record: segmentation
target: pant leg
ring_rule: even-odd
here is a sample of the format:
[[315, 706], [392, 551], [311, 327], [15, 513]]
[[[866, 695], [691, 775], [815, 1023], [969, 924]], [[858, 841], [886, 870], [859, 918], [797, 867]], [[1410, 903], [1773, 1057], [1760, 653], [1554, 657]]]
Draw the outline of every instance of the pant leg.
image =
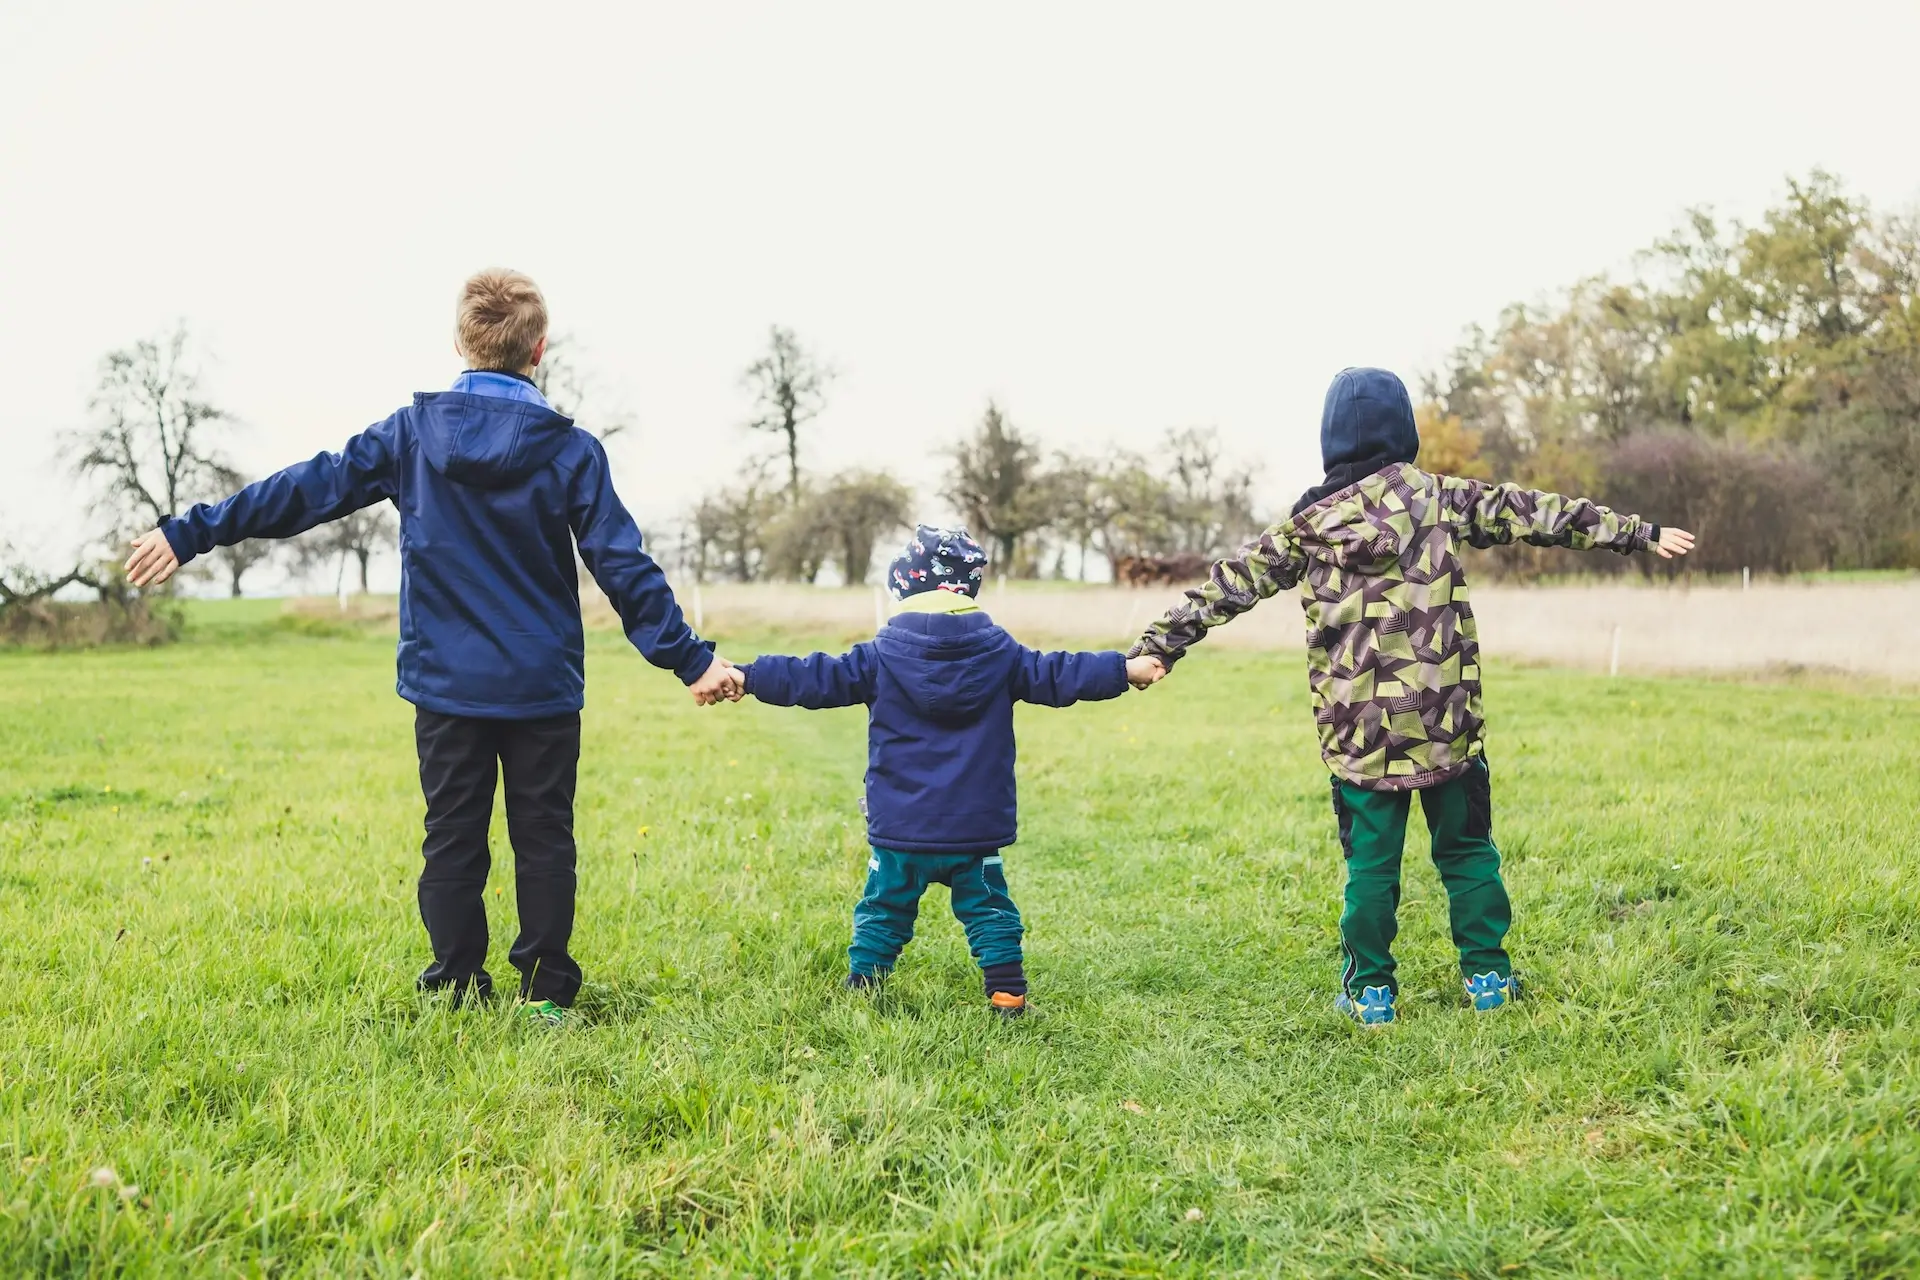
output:
[[571, 1006], [582, 982], [581, 970], [568, 951], [575, 917], [577, 851], [572, 827], [580, 746], [580, 716], [576, 714], [502, 724], [500, 740], [509, 835], [515, 857], [519, 933], [510, 952], [510, 961], [520, 973], [520, 997]]
[[422, 989], [452, 988], [484, 997], [491, 993], [491, 979], [484, 967], [490, 942], [483, 895], [490, 868], [488, 837], [496, 779], [495, 723], [416, 709], [416, 740], [422, 789], [426, 804], [423, 864], [418, 886], [419, 911], [430, 938], [435, 962], [418, 979]]
[[854, 912], [853, 935], [849, 951], [850, 972], [867, 978], [891, 971], [905, 945], [912, 939], [920, 901], [929, 883], [919, 856], [876, 847], [871, 850], [865, 891]]
[[949, 869], [952, 910], [966, 932], [973, 957], [986, 976], [989, 994], [996, 990], [1025, 995], [1022, 946], [1023, 924], [1009, 893], [1000, 853], [985, 856], [967, 858]]
[[1512, 967], [1502, 943], [1511, 923], [1511, 903], [1500, 874], [1500, 856], [1491, 838], [1490, 772], [1483, 757], [1462, 777], [1420, 793], [1432, 836], [1432, 857], [1448, 894], [1451, 930], [1464, 978], [1491, 972], [1507, 977]]
[[1366, 986], [1384, 986], [1397, 995], [1392, 943], [1397, 934], [1397, 908], [1401, 891], [1401, 867], [1409, 802], [1407, 792], [1368, 791], [1334, 778], [1333, 800], [1347, 872], [1344, 908], [1340, 923], [1344, 961], [1341, 987], [1351, 997], [1357, 997]]

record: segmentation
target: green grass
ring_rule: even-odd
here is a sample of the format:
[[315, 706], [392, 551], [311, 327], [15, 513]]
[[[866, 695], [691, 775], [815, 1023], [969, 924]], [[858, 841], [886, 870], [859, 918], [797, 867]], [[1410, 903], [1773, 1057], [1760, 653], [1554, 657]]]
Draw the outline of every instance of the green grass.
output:
[[[1920, 881], [1914, 831], [1920, 700], [1705, 681], [1618, 681], [1495, 665], [1488, 689], [1496, 816], [1518, 918], [1511, 942], [1535, 998], [1492, 1018], [1463, 1010], [1417, 815], [1401, 924], [1402, 1023], [1365, 1033], [1331, 1013], [1341, 867], [1297, 656], [1201, 651], [1162, 687], [1109, 704], [1021, 713], [1024, 840], [1008, 856], [1039, 1013], [1012, 1025], [988, 1017], [958, 925], [931, 900], [896, 982], [877, 1000], [835, 990], [865, 858], [856, 803], [864, 757], [862, 715], [693, 705], [610, 635], [594, 635], [578, 819], [583, 856], [577, 954], [589, 971], [576, 1026], [546, 1033], [498, 1012], [452, 1013], [413, 994], [426, 947], [413, 902], [419, 816], [408, 708], [393, 696], [389, 639], [197, 609], [198, 638], [162, 651], [0, 656], [0, 1233], [0, 1274], [366, 1275], [1909, 1275], [1920, 1269]], [[501, 838], [494, 972], [501, 977], [514, 897]], [[139, 1191], [92, 1184], [98, 1166]]]

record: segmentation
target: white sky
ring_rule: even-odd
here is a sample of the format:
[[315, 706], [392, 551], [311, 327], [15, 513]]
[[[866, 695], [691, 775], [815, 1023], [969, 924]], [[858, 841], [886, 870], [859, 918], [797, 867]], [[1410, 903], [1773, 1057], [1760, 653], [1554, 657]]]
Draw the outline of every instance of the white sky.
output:
[[9, 2], [0, 7], [0, 347], [9, 385], [0, 426], [0, 535], [51, 560], [78, 546], [86, 524], [52, 453], [56, 431], [81, 421], [100, 353], [185, 317], [212, 352], [208, 389], [246, 421], [230, 452], [256, 473], [314, 453], [452, 378], [451, 299], [471, 269], [505, 263], [534, 274], [610, 405], [630, 411], [641, 429], [615, 450], [619, 485], [645, 527], [669, 521], [751, 449], [737, 377], [774, 321], [791, 327], [844, 372], [804, 457], [822, 469], [857, 461], [887, 466], [919, 485], [931, 512], [945, 444], [972, 425], [989, 395], [1053, 446], [1145, 445], [1169, 425], [1213, 425], [1263, 469], [1262, 496], [1276, 507], [1317, 476], [1317, 411], [1327, 378], [1347, 363], [1430, 368], [1472, 320], [1624, 260], [1698, 202], [1750, 216], [1780, 193], [1785, 175], [1823, 164], [1882, 207], [1920, 199], [1911, 92], [1920, 7], [1912, 4], [1383, 4], [1308, 15], [1278, 4], [126, 5]]

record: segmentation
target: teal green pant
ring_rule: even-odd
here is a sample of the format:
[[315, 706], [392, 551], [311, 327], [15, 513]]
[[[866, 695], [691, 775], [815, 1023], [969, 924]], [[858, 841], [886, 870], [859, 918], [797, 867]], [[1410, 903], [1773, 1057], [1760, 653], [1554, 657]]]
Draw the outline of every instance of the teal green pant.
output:
[[952, 910], [965, 930], [973, 957], [983, 969], [1022, 963], [1022, 921], [1008, 891], [1000, 855], [911, 853], [873, 847], [864, 895], [855, 909], [852, 943], [849, 950], [850, 971], [865, 978], [888, 973], [912, 936], [921, 898], [933, 883], [950, 887]]
[[[1466, 775], [1418, 792], [1430, 828], [1432, 857], [1448, 895], [1451, 930], [1463, 978], [1493, 972], [1505, 977], [1512, 971], [1502, 943], [1511, 923], [1511, 904], [1499, 872], [1500, 856], [1491, 838], [1490, 774], [1484, 759], [1476, 759]], [[1351, 998], [1369, 986], [1384, 986], [1398, 995], [1391, 945], [1397, 933], [1397, 913], [1410, 793], [1365, 790], [1334, 778], [1333, 799], [1347, 870], [1344, 910], [1340, 922], [1344, 959], [1342, 987]]]

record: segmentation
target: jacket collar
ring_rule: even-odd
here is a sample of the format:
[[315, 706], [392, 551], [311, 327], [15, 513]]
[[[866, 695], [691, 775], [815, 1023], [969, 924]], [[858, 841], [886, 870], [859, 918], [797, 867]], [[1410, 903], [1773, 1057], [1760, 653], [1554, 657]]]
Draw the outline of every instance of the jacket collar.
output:
[[936, 588], [909, 596], [897, 602], [895, 613], [960, 614], [978, 612], [979, 607], [975, 598], [956, 592]]
[[450, 389], [455, 392], [530, 403], [550, 409], [550, 405], [531, 379], [516, 372], [492, 370], [467, 370], [458, 375]]

